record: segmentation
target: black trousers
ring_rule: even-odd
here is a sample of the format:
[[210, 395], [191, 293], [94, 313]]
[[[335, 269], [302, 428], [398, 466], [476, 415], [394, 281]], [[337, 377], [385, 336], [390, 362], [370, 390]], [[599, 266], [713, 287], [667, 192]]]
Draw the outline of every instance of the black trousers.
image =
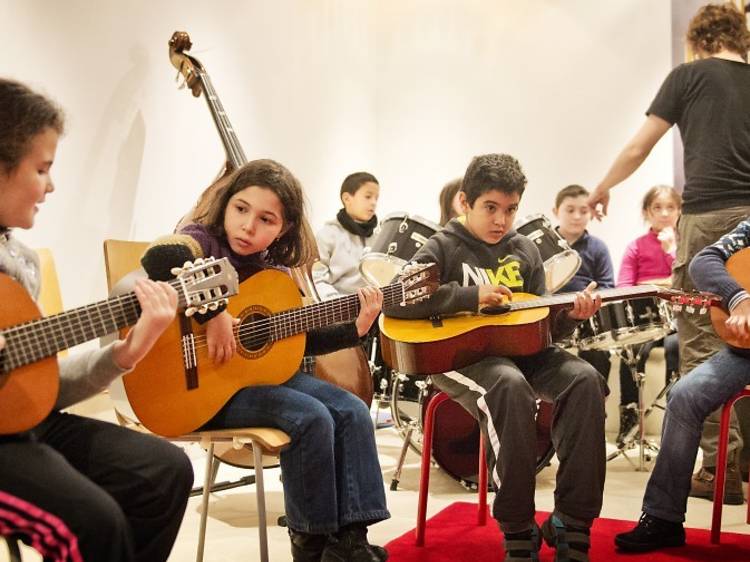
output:
[[120, 562], [127, 561], [158, 562], [167, 560], [178, 531], [193, 482], [192, 467], [186, 455], [177, 447], [159, 438], [141, 434], [106, 422], [55, 411], [29, 434], [0, 438], [0, 535], [15, 534], [41, 553], [46, 561]]

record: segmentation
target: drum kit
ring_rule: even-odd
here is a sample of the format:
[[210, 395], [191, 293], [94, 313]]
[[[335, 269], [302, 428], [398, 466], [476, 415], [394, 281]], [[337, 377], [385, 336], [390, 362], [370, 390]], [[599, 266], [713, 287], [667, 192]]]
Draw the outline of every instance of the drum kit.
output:
[[[389, 405], [393, 422], [404, 441], [400, 457], [390, 488], [396, 490], [405, 457], [409, 448], [420, 453], [423, 417], [430, 400], [439, 392], [428, 377], [415, 377], [392, 371], [385, 365], [379, 355], [377, 337], [373, 336], [368, 343], [368, 353], [373, 371], [378, 405]], [[428, 238], [440, 230], [440, 226], [419, 216], [402, 213], [393, 213], [385, 217], [370, 247], [366, 249], [360, 264], [360, 271], [367, 281], [376, 286], [387, 285], [426, 242]], [[433, 445], [433, 460], [449, 475], [470, 489], [477, 488], [477, 458], [479, 446], [479, 424], [456, 402], [446, 401], [435, 410], [435, 435]], [[517, 223], [516, 230], [535, 242], [543, 259], [548, 291], [553, 292], [564, 286], [573, 276], [580, 266], [580, 257], [552, 227], [548, 219], [542, 215], [533, 215]], [[540, 400], [536, 417], [537, 441], [537, 471], [547, 466], [554, 453], [550, 437], [552, 405]]]
[[661, 390], [648, 408], [644, 405], [643, 389], [645, 381], [645, 373], [637, 370], [643, 344], [661, 339], [673, 330], [673, 319], [672, 310], [668, 303], [660, 299], [648, 297], [608, 303], [604, 305], [588, 320], [580, 324], [569, 344], [573, 347], [584, 350], [615, 351], [628, 366], [635, 382], [638, 392], [638, 425], [628, 433], [618, 449], [607, 457], [608, 461], [622, 455], [629, 459], [624, 453], [635, 446], [639, 446], [639, 463], [635, 470], [646, 471], [645, 462], [648, 458], [647, 452], [658, 452], [658, 447], [644, 437], [644, 421], [655, 408], [665, 410], [662, 401], [676, 381], [673, 377]]

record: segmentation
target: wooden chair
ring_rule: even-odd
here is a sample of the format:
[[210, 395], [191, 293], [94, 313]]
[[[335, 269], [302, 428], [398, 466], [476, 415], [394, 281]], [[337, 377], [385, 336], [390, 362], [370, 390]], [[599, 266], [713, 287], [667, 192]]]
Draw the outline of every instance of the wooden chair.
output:
[[[721, 521], [726, 477], [726, 467], [728, 452], [728, 437], [732, 407], [737, 400], [750, 396], [750, 386], [748, 386], [726, 402], [722, 408], [719, 437], [719, 447], [717, 455], [716, 474], [714, 484], [714, 494], [712, 519], [710, 539], [713, 544], [720, 544]], [[748, 502], [748, 509], [746, 518], [746, 522], [750, 525], [750, 496]]]
[[[201, 562], [203, 558], [209, 494], [220, 461], [214, 455], [214, 445], [230, 443], [236, 449], [247, 447], [252, 448], [255, 471], [256, 496], [259, 522], [260, 560], [265, 562], [269, 561], [268, 554], [267, 527], [263, 475], [263, 455], [276, 456], [291, 442], [289, 436], [282, 431], [274, 428], [238, 428], [222, 430], [200, 431], [169, 440], [176, 441], [199, 442], [207, 451], [206, 468], [202, 499], [202, 508], [196, 561]], [[108, 287], [110, 291], [127, 275], [140, 267], [140, 258], [147, 247], [149, 243], [121, 240], [104, 240], [104, 252]], [[127, 403], [122, 382], [118, 385], [110, 388], [117, 416], [121, 424], [139, 431], [147, 432]]]
[[48, 315], [55, 314], [63, 311], [63, 304], [59, 281], [54, 260], [50, 249], [44, 248], [36, 249], [40, 262], [41, 289], [38, 301], [41, 307], [43, 314]]

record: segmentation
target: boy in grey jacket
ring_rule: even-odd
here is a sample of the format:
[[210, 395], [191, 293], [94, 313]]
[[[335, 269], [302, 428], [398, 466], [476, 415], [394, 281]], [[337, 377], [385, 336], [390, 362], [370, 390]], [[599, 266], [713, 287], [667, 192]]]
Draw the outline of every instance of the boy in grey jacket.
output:
[[365, 172], [359, 172], [348, 175], [341, 186], [340, 197], [344, 207], [339, 211], [335, 220], [327, 222], [317, 235], [317, 240], [320, 258], [313, 268], [313, 279], [320, 298], [326, 300], [339, 296], [356, 293], [357, 289], [366, 285], [359, 268], [364, 248], [370, 244], [373, 238], [373, 233], [378, 222], [375, 211], [379, 195], [379, 185], [377, 180], [372, 174]]
[[[469, 366], [432, 377], [433, 381], [478, 420], [487, 444], [489, 470], [496, 490], [493, 513], [505, 535], [506, 561], [537, 560], [541, 537], [557, 548], [555, 560], [588, 561], [589, 527], [600, 512], [605, 471], [604, 406], [604, 381], [591, 365], [554, 345], [524, 357], [487, 357]], [[402, 318], [423, 318], [460, 313], [477, 313], [484, 307], [500, 305], [516, 292], [544, 294], [545, 278], [541, 257], [534, 243], [513, 230], [513, 221], [527, 181], [517, 161], [509, 155], [489, 154], [473, 158], [463, 180], [461, 198], [466, 217], [451, 220], [442, 231], [431, 237], [412, 259], [420, 263], [436, 262], [441, 270], [441, 286], [429, 300], [414, 305], [386, 307], [385, 314]], [[551, 438], [560, 460], [555, 495], [555, 510], [540, 530], [536, 523], [534, 502], [536, 461], [535, 416], [538, 398], [555, 403]], [[558, 339], [571, 333], [578, 321], [591, 317], [601, 304], [600, 298], [593, 299], [588, 288], [577, 296], [572, 310], [552, 309], [552, 339]]]

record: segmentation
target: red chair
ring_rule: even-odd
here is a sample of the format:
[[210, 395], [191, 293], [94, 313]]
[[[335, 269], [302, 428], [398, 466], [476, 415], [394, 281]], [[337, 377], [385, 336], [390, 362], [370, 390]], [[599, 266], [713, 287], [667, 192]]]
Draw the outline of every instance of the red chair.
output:
[[[720, 425], [719, 446], [717, 459], [713, 507], [713, 512], [710, 538], [712, 544], [720, 544], [721, 521], [726, 475], [728, 436], [730, 423], [731, 409], [734, 403], [738, 400], [744, 397], [750, 396], [750, 386], [748, 386], [723, 405]], [[746, 521], [750, 525], [750, 501], [749, 499]]]
[[[434, 414], [438, 406], [451, 398], [446, 393], [440, 392], [430, 399], [426, 409], [423, 424], [423, 435], [422, 452], [416, 533], [416, 546], [420, 547], [424, 546], [425, 538], [426, 514], [430, 473], [434, 423]], [[487, 514], [487, 466], [485, 458], [485, 447], [483, 437], [480, 432], [480, 441], [478, 459], [478, 472], [479, 476], [478, 489], [479, 494], [478, 501], [478, 526], [486, 526]]]

